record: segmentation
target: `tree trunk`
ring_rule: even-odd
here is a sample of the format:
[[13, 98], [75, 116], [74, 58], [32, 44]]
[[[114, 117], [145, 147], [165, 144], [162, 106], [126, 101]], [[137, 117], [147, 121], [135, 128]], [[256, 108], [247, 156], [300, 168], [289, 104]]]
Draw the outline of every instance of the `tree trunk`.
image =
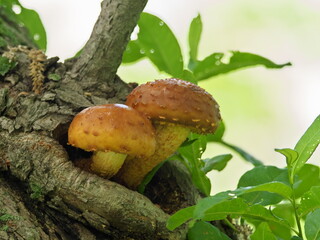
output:
[[170, 214], [184, 207], [195, 204], [201, 196], [191, 183], [190, 177], [181, 162], [168, 162], [160, 170], [155, 177], [158, 181], [153, 181], [147, 187], [145, 196], [116, 183], [86, 172], [74, 166], [72, 161], [85, 153], [67, 145], [67, 129], [74, 115], [86, 107], [109, 103], [123, 103], [127, 95], [137, 84], [125, 84], [115, 73], [121, 62], [122, 54], [147, 0], [104, 0], [101, 5], [101, 13], [90, 38], [78, 57], [63, 63], [58, 62], [58, 58], [47, 59], [40, 51], [36, 49], [26, 30], [9, 19], [0, 8], [1, 26], [10, 29], [15, 35], [1, 35], [8, 45], [0, 49], [1, 54], [17, 64], [13, 69], [0, 78], [0, 239], [140, 239], [186, 239], [187, 227], [183, 226], [172, 232], [166, 229], [166, 222]]

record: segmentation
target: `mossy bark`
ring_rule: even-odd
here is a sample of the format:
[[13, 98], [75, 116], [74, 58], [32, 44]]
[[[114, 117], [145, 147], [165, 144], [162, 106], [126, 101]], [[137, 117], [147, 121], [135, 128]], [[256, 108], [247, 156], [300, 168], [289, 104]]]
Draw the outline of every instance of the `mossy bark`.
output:
[[[6, 216], [0, 222], [0, 239], [119, 239], [186, 239], [186, 225], [174, 231], [168, 231], [165, 225], [170, 214], [183, 207], [194, 204], [200, 197], [199, 192], [191, 184], [190, 177], [181, 164], [174, 162], [166, 163], [156, 176], [165, 184], [150, 183], [145, 196], [112, 181], [104, 179], [75, 167], [71, 160], [84, 153], [78, 152], [67, 144], [67, 129], [74, 115], [85, 107], [108, 103], [121, 103], [125, 101], [127, 94], [137, 85], [124, 83], [116, 74], [124, 50], [130, 35], [147, 0], [103, 0], [101, 13], [90, 38], [79, 57], [60, 64], [57, 57], [49, 59], [39, 58], [30, 59], [30, 52], [34, 45], [27, 35], [27, 30], [19, 31], [21, 27], [8, 21], [0, 10], [1, 21], [14, 32], [20, 32], [11, 48], [0, 48], [0, 52], [16, 63], [15, 67], [0, 78], [0, 216]], [[37, 65], [44, 77], [41, 94], [32, 92], [34, 75], [30, 74], [30, 64]], [[160, 199], [155, 196], [160, 190], [163, 197]], [[4, 34], [2, 39], [9, 39]], [[22, 43], [25, 47], [17, 47]]]

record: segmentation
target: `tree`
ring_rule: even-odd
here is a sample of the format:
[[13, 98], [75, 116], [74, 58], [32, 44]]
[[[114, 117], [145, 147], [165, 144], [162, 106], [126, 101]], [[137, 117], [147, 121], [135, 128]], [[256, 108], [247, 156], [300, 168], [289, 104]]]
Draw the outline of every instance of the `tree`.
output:
[[167, 163], [157, 176], [166, 186], [148, 187], [148, 193], [160, 191], [168, 197], [156, 202], [161, 206], [167, 205], [167, 213], [144, 196], [111, 181], [105, 180], [74, 167], [70, 159], [74, 154], [67, 144], [67, 128], [75, 114], [85, 107], [113, 102], [122, 103], [130, 91], [134, 88], [136, 84], [126, 84], [115, 74], [121, 62], [122, 56], [132, 32], [147, 1], [116, 1], [106, 0], [102, 2], [100, 15], [95, 25], [90, 38], [82, 50], [80, 55], [63, 63], [58, 62], [58, 57], [48, 59], [38, 48], [27, 26], [20, 24], [19, 17], [11, 10], [13, 6], [20, 6], [23, 11], [29, 11], [21, 6], [18, 1], [4, 1], [0, 8], [1, 26], [1, 38], [2, 68], [0, 86], [1, 135], [0, 146], [1, 157], [0, 200], [0, 216], [1, 226], [5, 231], [0, 231], [1, 240], [13, 237], [19, 239], [151, 239], [183, 239], [186, 234], [186, 226], [171, 232], [165, 227], [169, 214], [181, 207], [194, 204], [200, 194], [192, 184], [185, 169], [178, 163]]
[[[319, 188], [309, 182], [319, 182], [318, 167], [305, 164], [320, 142], [319, 117], [311, 126], [293, 149], [276, 150], [286, 156], [288, 170], [267, 166], [240, 148], [223, 140], [224, 124], [220, 124], [216, 134], [204, 136], [192, 134], [171, 159], [167, 161], [143, 183], [144, 195], [111, 181], [101, 178], [74, 166], [73, 161], [86, 154], [67, 144], [67, 129], [75, 114], [86, 107], [110, 103], [123, 103], [136, 84], [127, 84], [115, 74], [121, 62], [132, 62], [147, 56], [161, 70], [174, 77], [182, 78], [195, 83], [213, 76], [249, 66], [262, 65], [268, 68], [281, 68], [290, 64], [276, 64], [267, 59], [250, 53], [234, 52], [226, 63], [222, 53], [214, 53], [202, 60], [197, 60], [197, 50], [202, 27], [200, 15], [192, 20], [189, 34], [190, 56], [188, 64], [183, 63], [180, 48], [173, 34], [162, 20], [150, 14], [141, 14], [147, 0], [130, 1], [104, 0], [101, 5], [101, 12], [88, 41], [82, 50], [74, 57], [60, 64], [58, 57], [48, 59], [40, 49], [46, 46], [41, 24], [34, 24], [40, 19], [34, 11], [23, 8], [17, 0], [3, 0], [0, 9], [0, 117], [0, 239], [187, 239], [200, 239], [213, 237], [217, 239], [238, 239], [239, 234], [246, 239], [252, 233], [246, 224], [235, 225], [229, 220], [242, 216], [241, 222], [249, 222], [255, 229], [251, 239], [258, 239], [262, 236], [289, 238], [292, 232], [301, 238], [303, 234], [300, 222], [307, 214], [305, 226], [311, 226], [318, 221], [320, 215], [312, 210], [319, 208]], [[214, 169], [221, 171], [232, 156], [228, 154], [206, 159], [200, 157], [209, 141], [219, 143], [238, 153], [255, 167], [240, 179], [238, 189], [210, 196], [211, 183], [205, 174]], [[283, 207], [279, 202], [291, 209], [291, 217], [294, 212], [298, 229], [294, 229], [295, 221], [283, 219]], [[138, 41], [129, 41], [131, 33], [140, 16]], [[310, 238], [318, 232], [311, 229], [305, 232]], [[296, 204], [297, 197], [302, 198], [300, 206]], [[270, 205], [276, 206], [271, 210], [264, 207]], [[192, 228], [188, 231], [187, 220]]]

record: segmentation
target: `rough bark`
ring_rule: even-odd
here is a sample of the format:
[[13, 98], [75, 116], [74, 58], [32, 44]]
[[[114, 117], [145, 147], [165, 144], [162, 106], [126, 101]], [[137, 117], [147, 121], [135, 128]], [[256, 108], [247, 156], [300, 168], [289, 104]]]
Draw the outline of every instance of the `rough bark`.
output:
[[[2, 141], [0, 152], [2, 161], [10, 162], [9, 173], [24, 185], [23, 189], [36, 201], [40, 201], [41, 205], [49, 207], [64, 214], [86, 226], [90, 226], [105, 234], [112, 239], [126, 239], [129, 237], [135, 239], [181, 239], [185, 230], [184, 228], [174, 232], [170, 232], [166, 229], [165, 224], [168, 217], [160, 208], [155, 205], [146, 197], [136, 192], [129, 190], [121, 185], [114, 182], [103, 179], [73, 166], [72, 162], [68, 160], [68, 155], [65, 149], [55, 140], [38, 134], [27, 134], [23, 133], [17, 134], [6, 134], [2, 133], [0, 137], [7, 142]], [[7, 165], [2, 165], [4, 171]], [[42, 210], [46, 213], [46, 207]]]
[[[67, 145], [67, 128], [74, 115], [87, 106], [124, 101], [127, 95], [133, 88], [135, 84], [125, 84], [115, 73], [120, 63], [122, 54], [131, 33], [147, 0], [134, 1], [106, 0], [102, 2], [102, 10], [93, 32], [80, 57], [69, 61], [63, 64], [58, 62], [58, 58], [45, 59], [40, 53], [32, 50], [34, 46], [28, 39], [26, 30], [21, 31], [14, 45], [21, 44], [28, 46], [0, 50], [3, 53], [18, 65], [0, 79], [0, 227], [0, 239], [147, 239], [184, 239], [186, 235], [186, 226], [182, 227], [173, 232], [168, 231], [164, 225], [170, 214], [183, 207], [194, 204], [200, 197], [198, 191], [194, 188], [186, 171], [180, 163], [166, 163], [157, 175], [162, 184], [155, 182], [149, 185], [145, 196], [130, 190], [116, 183], [86, 172], [73, 166], [72, 160], [86, 153], [77, 150]], [[41, 92], [37, 94], [33, 93], [35, 75], [30, 73], [33, 67], [35, 72], [42, 75], [39, 79], [45, 79], [40, 85]], [[16, 30], [22, 26], [9, 23], [9, 27]], [[157, 194], [161, 194], [162, 198], [158, 198]], [[4, 22], [9, 22], [2, 16]]]

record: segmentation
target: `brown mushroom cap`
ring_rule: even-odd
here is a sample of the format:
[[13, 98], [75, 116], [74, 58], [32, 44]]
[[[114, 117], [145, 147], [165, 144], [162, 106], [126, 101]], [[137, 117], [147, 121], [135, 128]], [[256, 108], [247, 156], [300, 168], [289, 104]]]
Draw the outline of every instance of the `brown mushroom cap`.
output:
[[199, 133], [213, 133], [217, 127], [221, 119], [219, 111], [219, 107], [217, 103], [210, 94], [200, 87], [189, 82], [178, 79], [162, 79], [140, 85], [131, 92], [127, 98], [126, 104], [145, 114], [149, 119], [176, 123], [188, 126], [193, 131]]
[[151, 156], [155, 150], [155, 144], [154, 129], [150, 121], [144, 116], [132, 108], [122, 104], [107, 104], [105, 105], [97, 106], [86, 108], [76, 115], [71, 124], [68, 131], [68, 140], [70, 145], [89, 151], [111, 151], [136, 156]]

